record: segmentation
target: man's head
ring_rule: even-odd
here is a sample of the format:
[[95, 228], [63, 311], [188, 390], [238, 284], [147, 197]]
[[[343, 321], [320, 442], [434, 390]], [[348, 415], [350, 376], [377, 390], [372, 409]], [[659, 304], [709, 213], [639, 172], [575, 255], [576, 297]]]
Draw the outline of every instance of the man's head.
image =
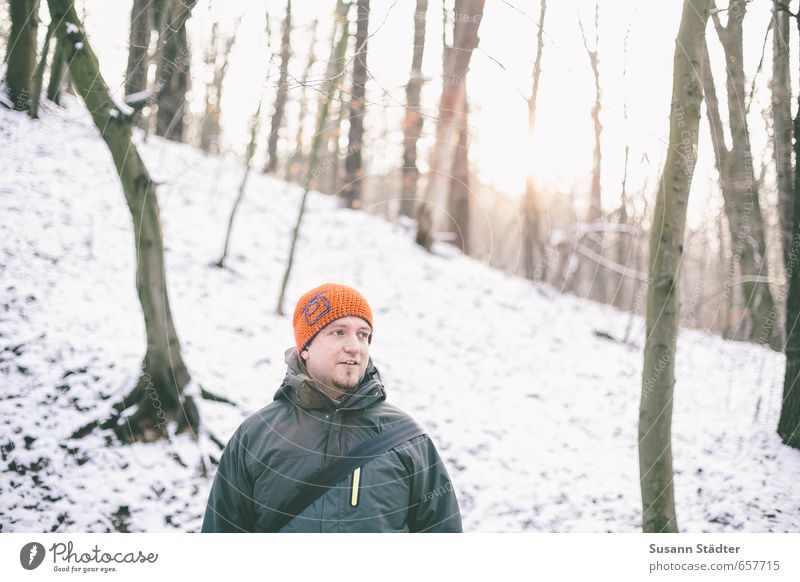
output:
[[335, 397], [356, 387], [363, 376], [369, 359], [369, 348], [372, 337], [372, 311], [365, 298], [356, 290], [343, 285], [325, 284], [306, 293], [299, 300], [295, 309], [293, 321], [297, 350], [310, 375], [324, 391]]

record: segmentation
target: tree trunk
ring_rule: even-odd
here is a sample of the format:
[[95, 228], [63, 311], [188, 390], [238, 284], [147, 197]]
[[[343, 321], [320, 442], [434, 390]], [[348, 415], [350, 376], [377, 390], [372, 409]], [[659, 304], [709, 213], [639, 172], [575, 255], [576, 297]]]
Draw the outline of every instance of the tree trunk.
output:
[[205, 56], [205, 65], [213, 71], [212, 78], [206, 87], [204, 115], [199, 127], [199, 148], [208, 153], [219, 154], [220, 150], [221, 132], [220, 119], [221, 109], [220, 105], [223, 89], [223, 85], [229, 63], [229, 56], [234, 43], [242, 19], [240, 15], [230, 37], [224, 40], [220, 39], [218, 29], [218, 23], [213, 23], [211, 41]]
[[[785, 347], [786, 365], [782, 405], [777, 431], [783, 443], [800, 450], [800, 264], [798, 264], [798, 251], [800, 251], [800, 97], [798, 97], [798, 109], [793, 124], [795, 158], [794, 175], [792, 225], [793, 236], [789, 246], [790, 250], [787, 265], [787, 277], [789, 281], [789, 291], [786, 310], [787, 314], [786, 321], [787, 338]], [[798, 31], [800, 31], [800, 18], [797, 18]]]
[[455, 19], [453, 49], [446, 62], [436, 135], [436, 141], [431, 156], [429, 176], [423, 200], [418, 209], [416, 242], [427, 250], [431, 249], [434, 238], [434, 210], [440, 206], [439, 200], [447, 192], [454, 162], [460, 111], [466, 98], [464, 84], [473, 50], [479, 45], [478, 32], [484, 9], [484, 0], [456, 0], [456, 13], [464, 16]]
[[[601, 167], [602, 163], [601, 146], [602, 125], [600, 120], [602, 91], [600, 83], [598, 50], [599, 42], [599, 5], [596, 0], [595, 5], [594, 31], [594, 48], [590, 49], [581, 23], [581, 32], [593, 74], [595, 85], [595, 100], [591, 113], [594, 131], [593, 165], [587, 221], [590, 225], [604, 223], [603, 218], [601, 198]], [[606, 269], [598, 262], [582, 257], [581, 259], [585, 266], [582, 270], [586, 273], [589, 279], [589, 287], [587, 296], [593, 300], [604, 303], [608, 301]], [[596, 231], [595, 235], [588, 237], [587, 246], [593, 253], [602, 258], [605, 252], [606, 242], [606, 233], [604, 228]]]
[[791, 81], [789, 57], [790, 23], [790, 15], [787, 9], [781, 8], [787, 0], [773, 0], [773, 76], [771, 85], [772, 95], [772, 113], [774, 125], [774, 144], [773, 151], [776, 165], [779, 217], [784, 264], [787, 269], [792, 241], [793, 215], [792, 129], [791, 108]]
[[419, 171], [416, 164], [417, 158], [417, 143], [421, 135], [423, 124], [420, 105], [421, 90], [423, 85], [422, 66], [424, 51], [426, 24], [427, 0], [417, 0], [414, 18], [414, 42], [411, 69], [409, 80], [406, 86], [406, 110], [403, 124], [404, 140], [401, 192], [399, 213], [410, 218], [414, 215], [414, 205], [417, 200], [417, 184], [419, 176]]
[[[528, 170], [526, 178], [526, 187], [522, 203], [522, 250], [524, 271], [526, 278], [533, 280], [543, 279], [543, 253], [540, 229], [540, 206], [534, 181], [534, 165], [533, 160], [528, 160]], [[532, 146], [535, 133], [538, 91], [541, 75], [541, 64], [544, 44], [543, 39], [546, 11], [546, 0], [541, 0], [537, 36], [537, 52], [533, 70], [531, 96], [528, 101], [528, 142]]]
[[468, 137], [468, 103], [465, 95], [459, 115], [460, 118], [458, 144], [456, 149], [448, 199], [448, 210], [454, 231], [456, 235], [454, 243], [459, 247], [464, 255], [470, 255], [470, 189]]
[[[191, 379], [181, 356], [179, 341], [172, 320], [165, 275], [162, 231], [155, 186], [131, 138], [130, 110], [121, 109], [115, 102], [100, 72], [98, 61], [89, 43], [71, 0], [48, 0], [52, 20], [57, 23], [57, 35], [63, 41], [72, 76], [84, 101], [112, 156], [135, 227], [136, 239], [136, 283], [145, 323], [147, 346], [141, 374], [135, 388], [114, 407], [115, 414], [100, 427], [114, 429], [120, 439], [148, 441], [168, 437], [167, 426], [172, 421], [177, 421], [177, 431], [190, 430], [195, 438], [199, 424], [199, 414], [191, 396], [182, 392]], [[118, 423], [121, 413], [133, 406], [137, 406], [136, 411], [123, 422]], [[75, 433], [76, 438], [96, 428], [97, 423], [91, 423]], [[187, 12], [195, 3], [188, 2]]]
[[14, 110], [27, 111], [30, 105], [31, 100], [37, 49], [37, 35], [39, 0], [9, 0], [9, 13], [11, 21], [11, 29], [6, 50], [6, 61], [7, 65], [5, 79], [8, 90], [8, 97]]
[[307, 88], [311, 69], [316, 61], [316, 55], [315, 50], [318, 19], [314, 19], [312, 26], [312, 38], [308, 53], [308, 58], [302, 79], [302, 88], [300, 98], [300, 110], [298, 116], [298, 126], [295, 138], [295, 147], [287, 165], [285, 177], [287, 181], [292, 181], [301, 173], [304, 162], [304, 150], [303, 146], [304, 138], [304, 126], [308, 107]]
[[227, 257], [232, 229], [236, 213], [244, 195], [250, 171], [250, 165], [256, 149], [261, 107], [262, 103], [260, 100], [256, 112], [251, 119], [251, 128], [250, 139], [245, 157], [245, 168], [236, 199], [230, 213], [223, 250], [220, 258], [214, 265], [223, 269]]
[[[329, 143], [334, 140], [337, 155], [324, 161], [320, 170], [320, 176], [316, 177], [317, 189], [323, 192], [323, 174], [329, 173], [328, 187], [327, 191], [333, 193], [337, 192], [338, 186], [338, 147], [339, 132], [343, 111], [343, 102], [341, 98], [341, 94], [337, 97], [333, 95], [329, 96], [318, 91], [317, 113], [322, 110], [325, 101], [330, 98], [339, 104], [339, 112], [336, 117], [337, 121], [324, 127], [321, 142], [320, 156], [324, 157], [330, 150]], [[340, 21], [349, 11], [350, 3], [343, 0], [337, 0], [334, 12], [334, 24], [331, 36], [328, 54], [333, 54], [336, 48]], [[329, 58], [326, 68], [324, 80], [333, 79], [338, 64]], [[341, 90], [344, 85], [343, 79], [338, 79], [337, 87]], [[344, 76], [344, 69], [338, 76]], [[327, 115], [331, 115], [329, 103], [329, 111]]]
[[352, 85], [349, 113], [349, 122], [348, 148], [345, 160], [345, 183], [341, 195], [347, 208], [360, 208], [363, 202], [363, 180], [362, 153], [364, 129], [363, 124], [365, 112], [365, 91], [367, 76], [367, 50], [370, 7], [369, 0], [357, 0], [356, 54], [354, 59]]
[[783, 346], [781, 326], [777, 320], [777, 312], [770, 289], [764, 229], [760, 209], [758, 190], [753, 169], [745, 109], [741, 101], [745, 91], [742, 40], [742, 23], [746, 8], [746, 0], [731, 0], [728, 11], [729, 17], [727, 25], [722, 27], [717, 12], [711, 15], [725, 53], [727, 73], [727, 99], [732, 146], [729, 150], [724, 142], [723, 129], [710, 65], [704, 67], [703, 84], [716, 163], [720, 176], [720, 184], [730, 231], [735, 262], [740, 270], [745, 304], [745, 315], [753, 322], [747, 339], [781, 350]]
[[279, 78], [273, 116], [272, 115], [271, 129], [268, 141], [268, 158], [264, 172], [273, 174], [277, 171], [278, 159], [277, 148], [280, 128], [282, 124], [288, 93], [288, 69], [290, 56], [291, 20], [291, 0], [287, 0], [286, 14], [283, 26], [282, 40], [280, 52], [281, 56]]
[[[630, 256], [632, 248], [631, 240], [629, 219], [627, 211], [627, 176], [629, 152], [629, 146], [625, 146], [624, 170], [621, 188], [621, 197], [617, 223], [619, 228], [616, 237], [616, 252], [617, 250], [616, 263], [621, 267], [627, 267], [630, 262]], [[628, 304], [627, 297], [629, 284], [623, 272], [621, 270], [615, 277], [616, 284], [612, 301], [615, 307], [622, 310], [626, 309]]]
[[327, 121], [330, 104], [337, 89], [344, 66], [344, 59], [347, 46], [349, 25], [346, 8], [340, 10], [341, 6], [350, 7], [341, 1], [337, 5], [336, 19], [337, 24], [333, 33], [336, 38], [336, 29], [341, 24], [341, 33], [331, 52], [327, 69], [330, 74], [326, 76], [322, 89], [323, 101], [319, 111], [316, 129], [312, 143], [309, 162], [304, 181], [304, 191], [299, 208], [296, 222], [293, 232], [291, 244], [276, 310], [279, 315], [284, 315], [284, 301], [293, 263], [293, 259], [300, 228], [309, 191], [315, 186], [315, 181], [320, 173], [318, 166], [324, 138], [324, 131]]
[[[345, 91], [342, 80], [338, 89], [338, 94], [335, 100], [338, 105], [335, 122], [327, 127], [326, 134], [323, 138], [323, 144], [326, 145], [332, 141], [332, 150], [329, 151], [329, 156], [326, 163], [329, 167], [329, 178], [326, 192], [334, 196], [339, 194], [339, 184], [341, 180], [340, 170], [341, 130], [345, 116], [349, 109], [345, 104], [344, 96]], [[323, 191], [320, 183], [319, 191]]]
[[186, 104], [186, 94], [189, 89], [191, 56], [189, 49], [185, 22], [173, 32], [170, 28], [162, 29], [161, 34], [167, 37], [164, 43], [163, 54], [163, 73], [159, 80], [160, 86], [157, 92], [157, 98], [156, 135], [178, 142], [183, 142], [184, 126], [184, 119]]
[[646, 336], [638, 434], [639, 444], [640, 483], [643, 507], [643, 532], [678, 532], [674, 499], [671, 440], [675, 353], [679, 319], [678, 278], [683, 249], [686, 212], [692, 175], [696, 162], [700, 108], [702, 93], [696, 72], [701, 64], [705, 45], [704, 32], [708, 17], [709, 0], [684, 0], [683, 11], [675, 47], [672, 100], [667, 158], [656, 195], [656, 203], [650, 238], [649, 281], [646, 308]]
[[[152, 6], [152, 0], [134, 0], [131, 12], [131, 18], [129, 38], [129, 48], [125, 84], [125, 96], [146, 91], [147, 87], [147, 81], [148, 53], [151, 31], [153, 27]], [[140, 115], [138, 111], [134, 111], [132, 118], [132, 123], [137, 125]]]
[[38, 111], [43, 85], [44, 72], [47, 62], [51, 39], [55, 26], [52, 21], [48, 27], [45, 40], [37, 67], [35, 73], [32, 90], [32, 95], [29, 112], [29, 116], [34, 119], [38, 118]]
[[66, 63], [64, 56], [64, 45], [61, 39], [57, 37], [51, 66], [47, 92], [47, 98], [56, 104], [60, 104], [61, 87], [63, 86], [66, 74], [67, 74]]

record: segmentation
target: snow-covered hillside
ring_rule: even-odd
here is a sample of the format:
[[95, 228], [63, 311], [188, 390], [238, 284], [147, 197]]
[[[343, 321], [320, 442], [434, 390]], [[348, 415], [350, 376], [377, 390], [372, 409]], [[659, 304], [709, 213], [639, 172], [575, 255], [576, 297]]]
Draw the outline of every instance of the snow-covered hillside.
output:
[[[630, 316], [490, 269], [486, 265], [450, 252], [431, 255], [413, 245], [410, 234], [367, 213], [338, 209], [331, 197], [311, 196], [289, 287], [288, 313], [301, 293], [325, 281], [341, 282], [360, 288], [375, 309], [373, 357], [384, 378], [390, 400], [416, 417], [433, 436], [454, 480], [467, 531], [632, 532], [641, 528], [636, 439], [641, 372], [642, 320], [634, 319], [630, 344], [622, 343]], [[177, 437], [172, 443], [117, 445], [102, 431], [72, 442], [68, 435], [92, 419], [105, 417], [114, 401], [131, 389], [144, 351], [144, 329], [134, 285], [134, 251], [132, 222], [109, 154], [82, 106], [70, 99], [65, 110], [46, 105], [40, 122], [0, 108], [0, 273], [0, 364], [1, 400], [0, 531], [198, 531], [212, 477], [197, 474], [201, 451], [219, 454], [208, 438]], [[299, 189], [258, 173], [252, 176], [235, 225], [227, 271], [213, 268], [243, 168], [190, 148], [152, 138], [140, 149], [159, 186], [173, 314], [193, 381], [237, 405], [199, 401], [203, 424], [225, 442], [241, 420], [270, 401], [284, 374], [283, 352], [293, 342], [291, 319], [274, 313], [300, 194]], [[673, 432], [677, 518], [681, 531], [800, 531], [800, 452], [783, 447], [775, 433], [782, 388], [783, 357], [768, 350], [686, 330], [679, 339]]]

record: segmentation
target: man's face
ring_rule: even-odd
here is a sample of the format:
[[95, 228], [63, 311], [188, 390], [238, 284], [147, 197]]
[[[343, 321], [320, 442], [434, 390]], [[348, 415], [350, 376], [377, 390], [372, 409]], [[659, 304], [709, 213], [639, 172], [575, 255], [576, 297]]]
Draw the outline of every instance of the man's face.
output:
[[349, 316], [335, 320], [321, 330], [300, 354], [304, 361], [309, 374], [317, 383], [319, 388], [335, 398], [340, 397], [342, 392], [349, 392], [357, 386], [364, 374], [367, 366], [369, 354], [369, 340], [372, 330], [366, 321], [358, 317]]

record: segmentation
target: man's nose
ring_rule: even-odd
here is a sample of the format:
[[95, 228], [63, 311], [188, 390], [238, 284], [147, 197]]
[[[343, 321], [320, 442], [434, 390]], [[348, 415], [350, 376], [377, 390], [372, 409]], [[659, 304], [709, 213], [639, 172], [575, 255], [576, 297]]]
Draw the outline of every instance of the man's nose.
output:
[[360, 348], [357, 336], [354, 334], [347, 336], [347, 340], [345, 343], [345, 349], [347, 352], [354, 353], [358, 352]]

